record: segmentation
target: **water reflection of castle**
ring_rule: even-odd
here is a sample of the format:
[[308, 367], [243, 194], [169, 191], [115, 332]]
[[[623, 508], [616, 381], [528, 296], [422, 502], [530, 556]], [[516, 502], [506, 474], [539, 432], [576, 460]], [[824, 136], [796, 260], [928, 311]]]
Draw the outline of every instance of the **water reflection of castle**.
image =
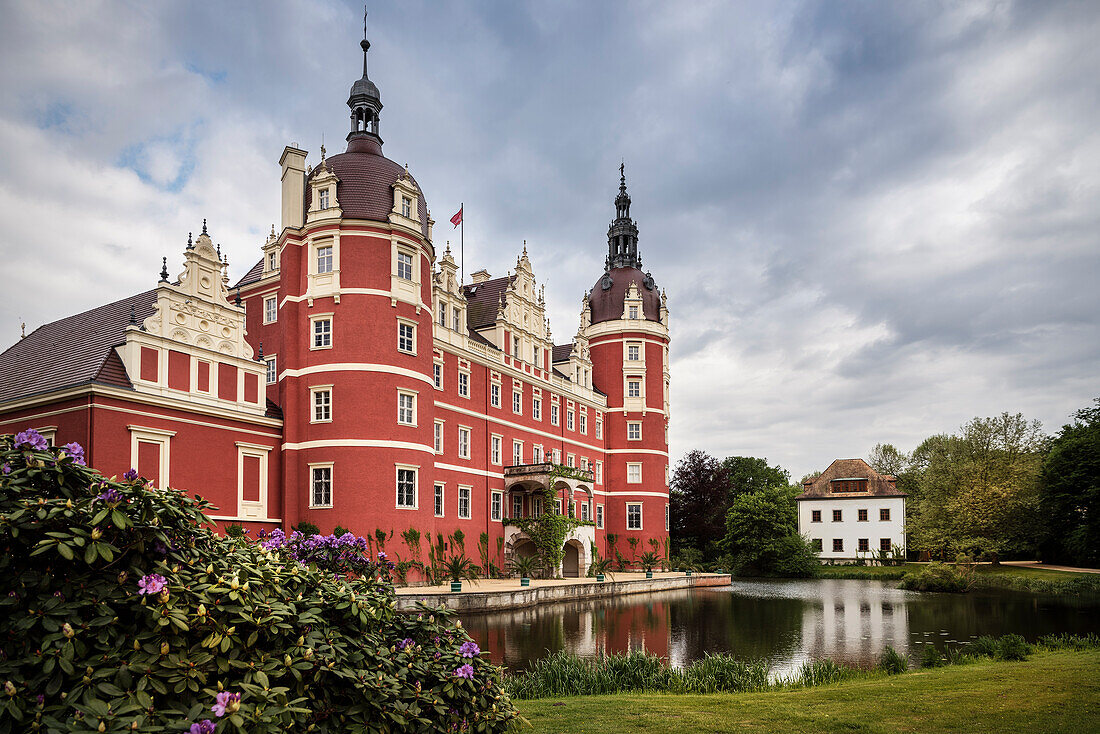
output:
[[909, 643], [909, 626], [907, 605], [899, 596], [897, 590], [882, 586], [855, 585], [839, 580], [825, 580], [816, 583], [817, 600], [804, 606], [801, 630], [801, 649], [808, 659], [830, 658], [856, 664], [878, 656], [887, 644], [904, 654], [908, 651]]

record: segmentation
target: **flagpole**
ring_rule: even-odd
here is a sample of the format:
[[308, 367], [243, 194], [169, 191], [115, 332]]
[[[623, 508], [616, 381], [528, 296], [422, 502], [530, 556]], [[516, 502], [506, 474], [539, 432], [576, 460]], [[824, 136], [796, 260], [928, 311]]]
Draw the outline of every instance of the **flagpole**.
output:
[[460, 203], [460, 212], [463, 216], [460, 220], [460, 256], [461, 260], [460, 281], [460, 287], [464, 282], [464, 203]]

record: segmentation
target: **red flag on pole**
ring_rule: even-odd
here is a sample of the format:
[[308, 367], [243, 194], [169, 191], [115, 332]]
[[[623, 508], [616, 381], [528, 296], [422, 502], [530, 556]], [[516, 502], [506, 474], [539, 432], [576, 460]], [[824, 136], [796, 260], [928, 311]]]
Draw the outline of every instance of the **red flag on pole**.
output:
[[459, 210], [455, 215], [451, 217], [450, 222], [457, 228], [462, 221], [463, 217], [463, 209], [461, 206]]

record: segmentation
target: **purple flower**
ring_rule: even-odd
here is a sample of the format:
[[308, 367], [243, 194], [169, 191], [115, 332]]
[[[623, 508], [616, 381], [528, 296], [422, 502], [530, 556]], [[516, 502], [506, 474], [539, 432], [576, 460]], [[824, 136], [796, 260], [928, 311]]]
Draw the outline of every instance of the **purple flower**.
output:
[[156, 594], [163, 590], [167, 585], [166, 578], [159, 574], [149, 574], [142, 577], [139, 582], [139, 594], [150, 595]]
[[410, 638], [405, 638], [397, 643], [395, 647], [399, 650], [403, 650], [413, 646], [415, 642]]
[[86, 466], [85, 455], [83, 447], [78, 442], [71, 442], [63, 446], [66, 453], [73, 458], [74, 463], [79, 465]]
[[168, 550], [167, 546], [161, 541], [158, 540], [154, 542], [153, 547], [154, 552], [163, 555], [167, 554]]
[[460, 646], [460, 653], [463, 658], [472, 658], [478, 656], [481, 652], [479, 647], [474, 641], [469, 641]]
[[474, 678], [474, 668], [469, 664], [465, 664], [454, 670], [454, 676], [459, 678], [470, 679]]
[[33, 429], [28, 429], [19, 433], [15, 437], [15, 444], [16, 448], [23, 446], [43, 451], [48, 450], [48, 443], [46, 438]]
[[5, 462], [2, 466], [2, 471], [4, 475], [10, 474], [12, 470], [9, 463]]
[[124, 473], [123, 478], [124, 479], [131, 482], [137, 480], [139, 476], [135, 468], [131, 468], [126, 472]]
[[187, 734], [213, 734], [215, 731], [215, 725], [210, 719], [205, 719], [202, 721], [191, 725], [190, 729], [188, 730]]
[[385, 552], [380, 552], [376, 555], [380, 561], [386, 561], [388, 557]]
[[439, 660], [441, 656], [441, 653], [437, 651], [437, 652], [434, 653], [434, 658], [435, 660]]
[[44, 705], [45, 697], [43, 694], [39, 694], [36, 696], [36, 700], [39, 706], [43, 706]]
[[235, 713], [240, 707], [241, 694], [224, 691], [217, 694], [215, 704], [211, 710], [219, 717], [229, 713]]
[[106, 491], [98, 495], [96, 499], [112, 505], [117, 505], [123, 501], [123, 496], [115, 487], [109, 487]]

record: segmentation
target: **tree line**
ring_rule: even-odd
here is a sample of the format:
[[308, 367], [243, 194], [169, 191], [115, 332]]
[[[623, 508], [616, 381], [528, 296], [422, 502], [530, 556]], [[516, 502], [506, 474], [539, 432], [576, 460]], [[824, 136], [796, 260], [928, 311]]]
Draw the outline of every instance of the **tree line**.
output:
[[[1037, 558], [1046, 562], [1100, 567], [1100, 397], [1092, 406], [1077, 411], [1055, 436], [1045, 435], [1039, 422], [1028, 420], [1020, 413], [972, 419], [954, 433], [930, 436], [908, 453], [891, 444], [877, 444], [866, 459], [879, 473], [896, 475], [898, 489], [907, 493], [906, 518], [909, 554], [952, 560], [960, 553], [977, 558]], [[695, 449], [679, 460], [670, 483], [671, 539], [675, 564], [722, 567], [743, 573], [800, 576], [808, 554], [798, 535], [795, 498], [802, 490], [801, 483], [791, 484], [789, 472], [763, 458], [733, 456], [721, 460]]]

